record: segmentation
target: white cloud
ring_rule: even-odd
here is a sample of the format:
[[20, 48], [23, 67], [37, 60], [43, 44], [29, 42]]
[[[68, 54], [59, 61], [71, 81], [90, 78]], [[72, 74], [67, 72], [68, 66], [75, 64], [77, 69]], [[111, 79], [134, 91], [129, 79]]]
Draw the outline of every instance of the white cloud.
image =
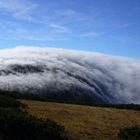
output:
[[38, 5], [34, 3], [29, 2], [31, 1], [14, 0], [6, 0], [6, 1], [4, 0], [0, 0], [0, 11], [10, 14], [14, 17], [19, 19], [30, 20], [32, 19], [30, 18], [32, 18], [30, 14], [34, 11], [32, 10], [38, 6]]
[[88, 32], [86, 33], [81, 34], [78, 36], [83, 37], [96, 37], [104, 35], [104, 32]]
[[53, 28], [58, 32], [69, 32], [71, 30], [69, 28], [55, 23], [51, 23], [50, 22], [49, 27]]
[[63, 35], [67, 33], [66, 31], [69, 30], [65, 27], [61, 26], [59, 27], [58, 25], [58, 28], [56, 23], [55, 25], [56, 27], [45, 26], [41, 25], [43, 26], [39, 28], [34, 28], [36, 29], [32, 30], [27, 27], [23, 26], [19, 23], [11, 21], [6, 22], [2, 20], [0, 20], [0, 24], [1, 28], [0, 27], [0, 32], [4, 32], [4, 34], [0, 34], [0, 40], [31, 40], [45, 42], [50, 41], [63, 40], [67, 40], [67, 37]]
[[98, 53], [92, 53], [81, 51], [77, 51], [61, 49], [30, 47], [23, 47], [25, 46], [11, 49], [0, 50], [0, 89], [14, 90], [29, 91], [35, 93], [33, 94], [42, 93], [47, 94], [48, 92], [53, 94], [54, 92], [59, 91], [58, 94], [60, 94], [64, 91], [70, 92], [68, 94], [74, 93], [75, 94], [81, 95], [85, 94], [90, 97], [91, 100], [95, 98], [111, 103], [140, 103], [140, 85], [140, 60], [136, 60], [127, 58], [110, 56]]

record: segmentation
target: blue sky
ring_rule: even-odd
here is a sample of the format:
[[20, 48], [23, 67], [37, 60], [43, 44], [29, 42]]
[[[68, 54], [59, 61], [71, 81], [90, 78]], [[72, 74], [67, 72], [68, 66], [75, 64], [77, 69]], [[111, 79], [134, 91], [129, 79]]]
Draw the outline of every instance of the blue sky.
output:
[[31, 46], [52, 47], [91, 51], [101, 52], [109, 54], [140, 58], [140, 0], [0, 0], [0, 48], [6, 48], [13, 47], [21, 45]]

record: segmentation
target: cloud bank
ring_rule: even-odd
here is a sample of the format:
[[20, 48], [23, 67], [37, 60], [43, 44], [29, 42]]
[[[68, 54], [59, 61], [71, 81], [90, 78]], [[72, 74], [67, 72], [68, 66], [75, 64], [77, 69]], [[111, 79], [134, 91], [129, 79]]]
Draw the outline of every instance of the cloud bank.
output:
[[140, 103], [140, 61], [138, 60], [121, 57], [111, 56], [99, 53], [93, 53], [81, 51], [68, 50], [62, 49], [50, 48], [28, 47], [16, 47], [16, 48], [0, 50], [0, 90], [6, 90], [13, 91], [17, 90], [21, 92], [25, 92], [42, 95], [51, 98], [56, 98], [62, 100], [77, 100], [91, 102], [95, 103], [99, 102], [108, 103]]

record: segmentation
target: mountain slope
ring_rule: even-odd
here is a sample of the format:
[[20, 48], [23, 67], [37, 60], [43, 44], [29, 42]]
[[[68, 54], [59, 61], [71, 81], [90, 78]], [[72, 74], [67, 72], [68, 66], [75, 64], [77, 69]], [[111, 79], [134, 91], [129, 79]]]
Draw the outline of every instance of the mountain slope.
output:
[[98, 53], [92, 53], [80, 51], [67, 50], [61, 49], [44, 48], [26, 47], [19, 47], [11, 49], [0, 50], [0, 89], [3, 90], [15, 91], [16, 90], [22, 93], [31, 93], [46, 97], [50, 99], [68, 101], [82, 102], [97, 103], [140, 103], [140, 65], [140, 61], [127, 58], [110, 56]]

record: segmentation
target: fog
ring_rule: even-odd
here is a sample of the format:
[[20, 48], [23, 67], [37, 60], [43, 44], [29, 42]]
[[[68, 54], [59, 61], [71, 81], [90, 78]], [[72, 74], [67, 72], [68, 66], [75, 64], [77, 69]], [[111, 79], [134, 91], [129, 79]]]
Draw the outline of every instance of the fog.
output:
[[113, 56], [103, 54], [99, 53], [93, 53], [81, 51], [67, 50], [65, 49], [49, 48], [29, 47], [23, 46], [13, 48], [0, 50], [0, 90], [6, 90], [13, 91], [17, 90], [21, 92], [27, 92], [35, 94], [40, 94], [44, 95], [51, 94], [56, 96], [56, 93], [62, 97], [61, 93], [65, 94], [65, 96], [69, 96], [72, 94], [77, 97], [85, 95], [90, 98], [93, 102], [97, 99], [107, 103], [140, 103], [140, 60], [132, 59], [123, 57]]

